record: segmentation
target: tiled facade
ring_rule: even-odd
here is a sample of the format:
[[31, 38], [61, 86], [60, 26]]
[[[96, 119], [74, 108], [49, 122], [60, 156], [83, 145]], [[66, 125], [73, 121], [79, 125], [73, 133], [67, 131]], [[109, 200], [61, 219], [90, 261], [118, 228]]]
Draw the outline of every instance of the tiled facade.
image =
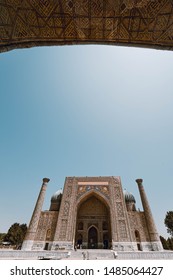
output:
[[[23, 243], [22, 250], [54, 250], [79, 248], [88, 249], [112, 249], [118, 251], [161, 251], [162, 247], [142, 183], [141, 179], [136, 180], [138, 185], [144, 210], [143, 212], [136, 210], [134, 196], [126, 191], [123, 191], [120, 177], [109, 176], [111, 177], [67, 177], [65, 181], [63, 193], [57, 193], [52, 196], [51, 203], [49, 211], [41, 211], [41, 206], [43, 202], [43, 195], [40, 194], [33, 213], [26, 237]], [[40, 193], [45, 192], [45, 180], [47, 185], [48, 179], [45, 178]]]

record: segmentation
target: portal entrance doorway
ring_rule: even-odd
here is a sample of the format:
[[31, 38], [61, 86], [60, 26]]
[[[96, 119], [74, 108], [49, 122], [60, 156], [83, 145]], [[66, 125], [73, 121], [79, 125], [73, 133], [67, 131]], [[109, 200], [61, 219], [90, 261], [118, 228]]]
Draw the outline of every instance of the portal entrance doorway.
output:
[[88, 249], [97, 249], [98, 247], [98, 233], [97, 229], [93, 226], [92, 225], [88, 231]]
[[49, 246], [49, 243], [47, 241], [45, 244], [44, 250], [48, 250]]
[[100, 196], [93, 192], [88, 195], [84, 196], [78, 205], [77, 210], [76, 228], [75, 239], [75, 245], [77, 248], [90, 249], [107, 249], [111, 248], [111, 244], [112, 236], [111, 232], [110, 211], [109, 207], [106, 201]]

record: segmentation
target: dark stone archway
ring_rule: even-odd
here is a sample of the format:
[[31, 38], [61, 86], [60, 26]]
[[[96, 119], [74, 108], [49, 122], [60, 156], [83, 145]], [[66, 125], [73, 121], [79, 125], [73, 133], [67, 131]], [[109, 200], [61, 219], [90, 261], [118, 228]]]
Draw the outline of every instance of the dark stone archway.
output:
[[76, 44], [100, 44], [132, 46], [172, 50], [173, 48], [173, 0], [156, 0], [152, 1], [146, 0], [77, 0], [58, 1], [52, 0], [44, 0], [40, 1], [34, 0], [0, 0], [0, 52], [7, 51], [18, 48], [25, 48], [37, 46], [46, 46]]
[[91, 226], [88, 231], [88, 249], [97, 249], [98, 247], [98, 231], [96, 227], [95, 226]]

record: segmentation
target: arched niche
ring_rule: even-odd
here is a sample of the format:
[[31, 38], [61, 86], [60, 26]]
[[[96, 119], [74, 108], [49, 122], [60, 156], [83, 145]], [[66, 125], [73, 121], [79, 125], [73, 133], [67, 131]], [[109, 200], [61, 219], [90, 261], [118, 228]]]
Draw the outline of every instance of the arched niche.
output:
[[[93, 191], [88, 194], [84, 195], [80, 201], [77, 206], [76, 231], [75, 236], [75, 240], [76, 246], [79, 242], [77, 237], [81, 234], [82, 236], [82, 242], [81, 247], [91, 249], [103, 248], [107, 249], [111, 247], [112, 234], [111, 233], [111, 228], [110, 209], [106, 200], [99, 194]], [[80, 227], [81, 223], [83, 226], [83, 228]], [[104, 224], [107, 227], [103, 227]]]

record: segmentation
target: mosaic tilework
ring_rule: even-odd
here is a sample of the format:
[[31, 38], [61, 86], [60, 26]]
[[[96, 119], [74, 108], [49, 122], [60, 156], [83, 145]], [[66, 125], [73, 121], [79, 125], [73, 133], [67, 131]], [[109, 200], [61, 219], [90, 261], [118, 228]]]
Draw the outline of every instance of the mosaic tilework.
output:
[[0, 0], [0, 52], [11, 50], [11, 49], [38, 46], [77, 44], [88, 44], [88, 43], [117, 45], [140, 46], [152, 48], [169, 49], [173, 49], [173, 1], [169, 0], [114, 0], [58, 0], [60, 1], [52, 0]]

